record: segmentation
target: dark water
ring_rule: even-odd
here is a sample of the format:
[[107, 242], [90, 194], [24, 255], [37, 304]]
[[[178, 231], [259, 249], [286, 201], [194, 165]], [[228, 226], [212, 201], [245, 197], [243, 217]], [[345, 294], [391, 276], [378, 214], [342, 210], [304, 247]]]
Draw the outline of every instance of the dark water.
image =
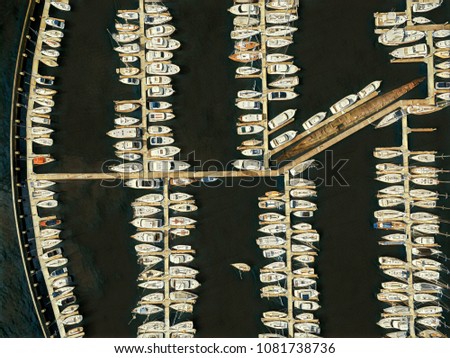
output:
[[[342, 172], [349, 185], [345, 187], [334, 185], [320, 188], [318, 201], [320, 207], [314, 222], [322, 236], [318, 264], [322, 309], [319, 313], [324, 337], [379, 337], [383, 333], [375, 324], [382, 308], [374, 298], [382, 280], [376, 261], [381, 253], [396, 253], [397, 249], [379, 247], [376, 240], [382, 235], [370, 228], [378, 184], [373, 180], [375, 163], [371, 154], [373, 147], [398, 145], [401, 139], [399, 125], [380, 131], [368, 127], [333, 147], [334, 159], [349, 159]], [[55, 144], [52, 149], [57, 161], [39, 170], [46, 172], [96, 172], [113, 154], [112, 141], [104, 133], [112, 128], [113, 100], [139, 97], [134, 89], [118, 83], [113, 69], [120, 65], [106, 29], [112, 29], [117, 3], [120, 8], [135, 7], [136, 1], [72, 0], [73, 12], [64, 16], [67, 20], [61, 66], [53, 72], [57, 77], [58, 96], [54, 114]], [[142, 194], [132, 190], [102, 187], [99, 182], [70, 182], [58, 184], [60, 206], [57, 213], [64, 221], [64, 249], [70, 260], [70, 270], [78, 283], [77, 292], [85, 318], [86, 330], [91, 337], [135, 337], [136, 323], [129, 324], [131, 310], [139, 295], [135, 282], [138, 268], [129, 236], [132, 232], [130, 204], [133, 198]], [[197, 214], [198, 228], [188, 241], [197, 251], [195, 265], [200, 271], [199, 300], [195, 308], [194, 318], [199, 337], [253, 337], [265, 329], [259, 322], [260, 314], [272, 304], [259, 298], [258, 267], [263, 264], [262, 254], [255, 244], [257, 224], [257, 198], [268, 188], [262, 183], [252, 188], [243, 188], [235, 181], [233, 188], [188, 188], [194, 194], [200, 209]], [[296, 55], [296, 63], [302, 67], [300, 95], [296, 100], [271, 106], [273, 114], [290, 107], [300, 108], [297, 122], [293, 127], [348, 94], [353, 93], [375, 79], [382, 79], [385, 92], [424, 74], [424, 65], [389, 64], [388, 48], [377, 45], [373, 29], [373, 12], [402, 8], [403, 1], [329, 1], [304, 0], [301, 6], [296, 43], [288, 52]], [[177, 93], [174, 97], [177, 118], [173, 126], [176, 140], [185, 154], [195, 150], [196, 159], [227, 162], [239, 155], [234, 149], [241, 139], [235, 133], [235, 123], [238, 113], [233, 104], [235, 92], [254, 83], [234, 80], [234, 65], [227, 58], [233, 48], [228, 36], [233, 19], [226, 10], [232, 1], [213, 0], [179, 0], [165, 2], [171, 7], [182, 48], [173, 59], [183, 70], [174, 83]], [[2, 288], [0, 294], [2, 310], [0, 334], [4, 336], [39, 336], [22, 273], [12, 225], [8, 179], [5, 174], [1, 194], [2, 215], [0, 248]], [[2, 147], [1, 174], [10, 172], [7, 159], [9, 95], [24, 1], [4, 1], [0, 6], [8, 15], [0, 20], [2, 83]], [[413, 149], [450, 153], [448, 114], [448, 110], [433, 115], [411, 120], [411, 127], [430, 126], [439, 128], [438, 133], [410, 135]], [[238, 261], [249, 262], [255, 268], [242, 279], [228, 265]], [[437, 22], [445, 22], [450, 15], [449, 2], [430, 16]], [[426, 89], [422, 86], [410, 96], [424, 97]], [[443, 186], [438, 190], [448, 192], [450, 187]], [[324, 162], [324, 154], [316, 158]]]

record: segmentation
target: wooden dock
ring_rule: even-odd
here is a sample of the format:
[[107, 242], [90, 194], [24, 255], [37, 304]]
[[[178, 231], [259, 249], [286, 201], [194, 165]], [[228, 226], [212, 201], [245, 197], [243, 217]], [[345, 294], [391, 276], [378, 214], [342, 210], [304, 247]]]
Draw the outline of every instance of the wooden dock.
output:
[[263, 132], [263, 164], [264, 168], [269, 168], [270, 153], [269, 142], [269, 138], [268, 115], [269, 117], [268, 99], [267, 95], [268, 93], [267, 70], [267, 60], [266, 62], [267, 51], [266, 42], [267, 44], [266, 27], [266, 13], [265, 0], [259, 0], [260, 14], [261, 46], [262, 57], [261, 60], [261, 81], [262, 91], [263, 95], [261, 99], [262, 103], [262, 111], [264, 131]]
[[[54, 290], [51, 283], [50, 273], [45, 261], [41, 258], [44, 251], [41, 244], [41, 230], [39, 224], [40, 219], [37, 206], [36, 205], [39, 200], [37, 200], [30, 194], [30, 204], [32, 216], [33, 226], [36, 242], [36, 253], [41, 267], [41, 271], [47, 286], [48, 293], [51, 294]], [[45, 1], [39, 30], [39, 34], [36, 40], [35, 54], [41, 53], [42, 48], [42, 34], [46, 27], [45, 19], [49, 17], [50, 1]], [[61, 339], [66, 336], [66, 330], [60, 318], [60, 311], [55, 299], [50, 298], [51, 305], [56, 318], [56, 322]], [[37, 85], [36, 78], [38, 74], [40, 62], [38, 57], [36, 55], [33, 60], [32, 70], [31, 71], [32, 75], [30, 79], [30, 87], [29, 94], [33, 93]], [[29, 178], [33, 177], [33, 155], [29, 155], [33, 152], [33, 144], [32, 140], [27, 140], [26, 142], [27, 154], [27, 177]], [[33, 114], [30, 109], [27, 113], [26, 124], [27, 138], [35, 138], [31, 131], [32, 125], [31, 118]], [[33, 108], [34, 104], [33, 96], [29, 96], [28, 109]], [[31, 181], [28, 181], [28, 192], [32, 194], [34, 190], [31, 185]]]

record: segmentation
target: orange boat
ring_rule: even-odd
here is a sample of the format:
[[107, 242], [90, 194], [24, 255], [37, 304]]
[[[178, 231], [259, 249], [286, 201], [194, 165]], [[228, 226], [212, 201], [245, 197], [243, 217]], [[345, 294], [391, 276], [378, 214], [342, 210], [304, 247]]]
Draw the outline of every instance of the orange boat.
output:
[[259, 45], [259, 43], [252, 41], [245, 41], [241, 40], [243, 41], [237, 41], [235, 44], [235, 49], [241, 51], [246, 51], [254, 49], [258, 47]]
[[41, 165], [49, 163], [55, 160], [52, 157], [48, 156], [38, 156], [33, 158], [33, 165]]
[[230, 59], [237, 62], [246, 63], [255, 61], [262, 58], [262, 53], [257, 51], [253, 51], [255, 52], [239, 52], [229, 56]]

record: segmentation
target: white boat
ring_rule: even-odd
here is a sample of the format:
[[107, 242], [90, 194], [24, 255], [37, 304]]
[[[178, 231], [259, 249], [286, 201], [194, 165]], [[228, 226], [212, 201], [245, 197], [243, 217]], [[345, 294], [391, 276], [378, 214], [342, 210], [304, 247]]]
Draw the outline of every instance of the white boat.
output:
[[447, 79], [449, 79], [450, 77], [450, 71], [441, 71], [443, 72], [438, 72], [436, 73], [436, 77]]
[[277, 249], [273, 248], [275, 249], [267, 249], [263, 250], [263, 256], [266, 258], [276, 258], [285, 254], [286, 250], [282, 249]]
[[435, 38], [444, 38], [450, 36], [450, 30], [434, 30], [432, 36]]
[[148, 74], [161, 75], [172, 75], [176, 74], [180, 72], [180, 67], [174, 64], [168, 63], [155, 62], [150, 64], [146, 66], [146, 71]]
[[132, 127], [121, 127], [123, 128], [118, 128], [107, 132], [107, 135], [114, 138], [136, 138], [141, 136], [141, 132], [140, 128]]
[[148, 162], [148, 168], [150, 171], [163, 172], [169, 172], [185, 170], [189, 168], [190, 164], [181, 161], [165, 160], [151, 160], [149, 161]]
[[255, 160], [245, 159], [243, 160], [237, 160], [232, 163], [233, 166], [238, 169], [247, 170], [260, 170], [262, 169], [262, 165], [261, 161]]
[[381, 209], [383, 210], [378, 210], [374, 212], [374, 217], [378, 219], [379, 220], [390, 220], [397, 219], [405, 217], [406, 214], [403, 212], [398, 210], [386, 209]]
[[164, 25], [159, 25], [148, 28], [145, 32], [145, 36], [148, 38], [157, 37], [169, 36], [173, 34], [174, 33], [176, 29], [174, 26], [166, 24], [162, 24]]
[[309, 131], [309, 130], [317, 125], [321, 122], [326, 118], [326, 112], [319, 112], [305, 121], [302, 125], [305, 130], [305, 131]]
[[56, 200], [50, 199], [52, 200], [47, 200], [41, 201], [36, 204], [37, 207], [44, 208], [53, 208], [57, 206], [58, 206], [58, 204], [57, 200]]
[[36, 181], [30, 181], [30, 187], [37, 189], [42, 189], [50, 187], [56, 184], [55, 182], [47, 180], [38, 180]]
[[284, 111], [269, 121], [268, 124], [269, 128], [272, 130], [281, 126], [290, 120], [294, 117], [297, 110], [295, 109], [289, 109]]
[[163, 239], [163, 233], [158, 231], [142, 231], [130, 236], [136, 240], [145, 243], [158, 243], [162, 241]]
[[407, 18], [406, 13], [388, 12], [386, 13], [376, 13], [374, 14], [375, 20], [375, 26], [380, 27], [390, 27], [399, 26], [403, 24], [407, 21], [408, 17]]
[[305, 232], [307, 233], [302, 233], [293, 235], [292, 238], [294, 240], [302, 242], [307, 242], [305, 243], [312, 242], [318, 242], [320, 239], [320, 235], [316, 232]]
[[239, 98], [248, 99], [253, 98], [257, 98], [262, 96], [262, 93], [257, 91], [251, 90], [240, 90], [239, 92], [238, 90], [237, 97]]
[[133, 211], [134, 217], [138, 217], [151, 216], [161, 211], [162, 210], [153, 206], [143, 205], [133, 205]]
[[281, 214], [274, 212], [267, 212], [269, 213], [265, 213], [261, 214], [258, 216], [259, 220], [264, 222], [265, 221], [270, 222], [281, 221], [285, 219], [285, 216]]
[[387, 183], [398, 183], [403, 181], [404, 180], [402, 174], [392, 173], [391, 174], [387, 174], [381, 175], [375, 178], [375, 180], [376, 180]]
[[173, 53], [168, 51], [164, 51], [152, 50], [151, 51], [147, 51], [145, 57], [147, 62], [160, 61], [166, 61], [170, 60], [173, 56]]
[[165, 146], [174, 143], [174, 138], [170, 137], [158, 136], [151, 136], [149, 140], [149, 144], [155, 146]]
[[53, 107], [55, 104], [55, 102], [51, 99], [44, 97], [43, 97], [38, 96], [30, 98], [36, 103], [37, 103], [42, 106], [47, 107]]
[[39, 114], [44, 115], [49, 113], [53, 110], [52, 109], [51, 107], [40, 106], [42, 107], [37, 107], [33, 109], [32, 108], [32, 113], [35, 114]]
[[285, 295], [287, 291], [285, 288], [277, 285], [269, 285], [261, 288], [261, 292], [262, 292], [261, 296], [264, 297], [271, 297]]
[[59, 239], [47, 239], [45, 240], [41, 240], [41, 245], [43, 249], [49, 249], [54, 247], [58, 245], [63, 241]]
[[290, 100], [297, 97], [299, 95], [298, 94], [291, 90], [281, 90], [279, 91], [273, 91], [269, 92], [267, 97], [269, 101], [275, 101]]
[[115, 148], [120, 151], [127, 151], [140, 150], [142, 147], [142, 142], [140, 141], [121, 141], [114, 144], [114, 146]]
[[360, 99], [362, 99], [368, 96], [376, 91], [380, 86], [382, 82], [383, 81], [373, 81], [365, 87], [360, 91], [357, 94]]
[[239, 117], [239, 121], [244, 122], [259, 122], [263, 120], [263, 118], [262, 114], [244, 114], [246, 115], [242, 115]]
[[383, 198], [378, 200], [378, 203], [380, 207], [393, 207], [397, 206], [402, 205], [405, 203], [405, 199], [403, 198], [399, 198], [393, 197], [395, 198]]
[[263, 226], [258, 230], [258, 231], [269, 234], [273, 234], [286, 232], [286, 225], [284, 224], [271, 224]]
[[423, 234], [438, 234], [439, 232], [439, 225], [433, 224], [418, 224], [420, 225], [416, 225], [412, 226], [413, 231], [416, 231]]
[[269, 86], [279, 88], [291, 88], [297, 86], [299, 83], [299, 77], [297, 76], [290, 76], [288, 77], [283, 77], [279, 79], [269, 83]]
[[150, 304], [146, 304], [137, 307], [132, 310], [132, 313], [142, 315], [147, 315], [156, 314], [164, 310], [163, 309], [161, 306], [159, 306]]
[[54, 268], [56, 267], [60, 267], [68, 263], [68, 259], [63, 257], [61, 258], [54, 259], [45, 263], [45, 266], [48, 267]]
[[282, 134], [277, 136], [277, 137], [270, 141], [270, 146], [271, 144], [272, 149], [278, 148], [278, 147], [287, 143], [293, 140], [297, 134], [297, 131], [291, 130], [289, 130]]
[[266, 61], [271, 63], [286, 62], [294, 58], [292, 57], [294, 56], [281, 53], [271, 53], [273, 54], [268, 54], [266, 57]]
[[146, 41], [145, 46], [147, 50], [157, 50], [168, 51], [172, 51], [179, 48], [182, 44], [177, 40], [166, 37], [153, 37]]
[[114, 48], [115, 51], [121, 53], [128, 54], [132, 54], [137, 53], [140, 51], [140, 47], [139, 44], [135, 43], [130, 43], [132, 44], [127, 44], [120, 46]]
[[136, 202], [153, 203], [157, 203], [161, 202], [164, 198], [163, 194], [151, 193], [137, 198], [136, 201]]
[[426, 44], [418, 44], [411, 46], [398, 48], [390, 53], [392, 56], [400, 59], [407, 58], [420, 58], [424, 57], [428, 55], [428, 48]]
[[189, 267], [183, 266], [171, 266], [169, 269], [169, 274], [170, 276], [179, 277], [195, 277], [199, 272], [199, 271]]
[[34, 135], [46, 135], [51, 133], [55, 131], [54, 130], [50, 128], [37, 126], [31, 128], [31, 134]]
[[129, 33], [125, 32], [118, 32], [120, 33], [116, 33], [112, 34], [112, 38], [116, 41], [122, 43], [129, 43], [135, 41], [140, 38], [140, 35], [137, 33], [132, 33], [134, 32]]
[[384, 45], [389, 46], [396, 46], [401, 44], [405, 44], [415, 42], [425, 37], [425, 33], [421, 31], [411, 30], [406, 30], [402, 28], [393, 28], [382, 34], [378, 38], [378, 42]]
[[236, 74], [245, 76], [250, 75], [250, 76], [253, 75], [259, 74], [261, 71], [261, 69], [249, 66], [241, 66], [236, 69]]
[[233, 20], [233, 25], [237, 27], [245, 27], [243, 28], [253, 27], [259, 25], [260, 22], [259, 19], [247, 16], [235, 16]]
[[61, 19], [51, 18], [53, 17], [49, 17], [45, 19], [45, 23], [49, 26], [56, 28], [61, 30], [65, 28], [65, 21]]
[[245, 126], [241, 126], [237, 127], [237, 134], [240, 135], [247, 135], [259, 133], [263, 131], [264, 129], [264, 127], [259, 125], [243, 125]]
[[34, 138], [32, 139], [33, 143], [35, 143], [44, 146], [52, 146], [54, 141], [50, 138]]
[[256, 240], [257, 245], [261, 247], [276, 247], [283, 246], [286, 242], [285, 240], [279, 237], [275, 236], [263, 236], [265, 237], [260, 237], [257, 239]]
[[374, 150], [373, 154], [375, 158], [382, 159], [390, 159], [401, 156], [402, 155], [402, 151], [400, 150], [391, 150], [387, 149], [385, 150], [381, 149], [377, 148], [379, 149]]
[[290, 192], [290, 196], [294, 198], [306, 198], [313, 197], [317, 196], [317, 192], [315, 190], [311, 189], [292, 189]]
[[299, 4], [295, 1], [297, 0], [273, 0], [266, 3], [266, 7], [269, 9], [280, 10], [287, 10], [293, 8]]
[[123, 164], [109, 166], [108, 169], [115, 172], [124, 173], [135, 173], [140, 172], [143, 170], [143, 166], [141, 163], [135, 162], [130, 162], [128, 163], [121, 163]]
[[192, 290], [197, 288], [201, 285], [200, 284], [197, 280], [190, 278], [174, 278], [170, 279], [170, 287], [177, 291]]
[[40, 231], [40, 237], [46, 239], [44, 238], [48, 238], [58, 236], [61, 231], [60, 229], [43, 229], [41, 230]]
[[172, 16], [169, 15], [159, 14], [160, 13], [156, 14], [145, 15], [144, 20], [144, 24], [153, 26], [158, 25], [160, 25], [168, 22], [172, 20]]
[[295, 21], [298, 19], [298, 15], [292, 13], [286, 12], [270, 12], [266, 14], [266, 23], [271, 24], [284, 24]]
[[177, 212], [192, 212], [198, 210], [198, 208], [196, 205], [192, 204], [173, 204], [175, 205], [170, 205], [169, 208]]
[[166, 126], [155, 125], [153, 126], [149, 126], [148, 129], [148, 133], [152, 135], [165, 134], [167, 134], [171, 132], [172, 130], [170, 127]]
[[196, 294], [190, 292], [184, 291], [177, 291], [173, 292], [170, 292], [169, 297], [171, 301], [180, 302], [195, 302], [198, 297]]
[[444, 48], [442, 49], [450, 48], [450, 40], [441, 40], [443, 41], [439, 41], [435, 43], [435, 46], [438, 48]]
[[415, 12], [427, 12], [437, 8], [438, 7], [442, 4], [442, 0], [432, 0], [434, 1], [422, 2], [416, 2], [412, 4], [412, 11]]
[[259, 110], [262, 108], [262, 104], [261, 101], [248, 101], [242, 100], [244, 101], [238, 101], [236, 104], [237, 107], [244, 110]]
[[298, 30], [298, 28], [290, 26], [278, 25], [274, 26], [267, 27], [265, 32], [266, 36], [271, 37], [277, 37], [288, 36]]
[[294, 199], [290, 201], [290, 206], [292, 209], [301, 210], [317, 210], [317, 205], [309, 201], [296, 199]]
[[150, 150], [150, 156], [153, 157], [158, 157], [163, 158], [172, 157], [179, 153], [180, 152], [180, 148], [173, 146], [162, 146], [164, 147], [159, 147], [151, 149]]
[[145, 81], [147, 86], [162, 85], [170, 84], [172, 81], [171, 77], [167, 76], [163, 76], [155, 75], [157, 76], [152, 76], [146, 77]]
[[358, 96], [354, 94], [352, 94], [347, 96], [340, 100], [330, 107], [331, 114], [335, 114], [339, 112], [343, 112], [344, 110], [352, 105], [358, 100]]
[[114, 108], [116, 112], [123, 113], [127, 113], [132, 112], [136, 110], [140, 107], [140, 104], [136, 103], [126, 102], [124, 103], [117, 103]]
[[243, 28], [245, 29], [239, 29], [231, 31], [230, 37], [234, 40], [240, 40], [245, 39], [258, 35], [260, 32], [260, 30], [254, 30]]
[[153, 86], [147, 89], [147, 96], [150, 97], [166, 97], [170, 96], [175, 92], [172, 87], [171, 85], [165, 85], [161, 86]]
[[394, 123], [405, 116], [406, 114], [405, 110], [401, 108], [387, 115], [377, 124], [376, 129], [388, 126]]
[[299, 71], [300, 70], [296, 65], [290, 64], [272, 64], [268, 65], [267, 70], [268, 74], [273, 75], [284, 75], [293, 74]]
[[148, 115], [148, 121], [153, 123], [158, 122], [167, 121], [171, 120], [175, 118], [175, 116], [173, 113], [167, 112], [149, 112]]
[[266, 46], [269, 48], [280, 48], [291, 45], [293, 42], [293, 40], [292, 39], [280, 38], [268, 38], [266, 42]]
[[83, 316], [78, 314], [77, 315], [73, 315], [66, 317], [62, 320], [62, 324], [66, 326], [69, 326], [78, 324], [83, 320]]
[[260, 9], [258, 5], [254, 4], [240, 4], [232, 6], [228, 10], [228, 11], [235, 15], [241, 16], [242, 15], [258, 15]]
[[137, 218], [133, 220], [130, 223], [136, 227], [141, 228], [157, 228], [162, 227], [162, 220], [160, 219], [146, 218]]
[[171, 217], [169, 220], [169, 225], [176, 226], [185, 226], [192, 225], [196, 223], [196, 220], [190, 218], [178, 216], [174, 217]]
[[184, 201], [188, 200], [192, 198], [192, 195], [187, 193], [175, 192], [176, 193], [172, 193], [169, 195], [169, 199], [172, 201]]
[[426, 186], [434, 186], [439, 184], [439, 180], [435, 178], [429, 177], [415, 177], [410, 180], [414, 183], [414, 184]]
[[62, 11], [66, 11], [66, 12], [71, 10], [71, 6], [67, 3], [66, 3], [59, 1], [51, 0], [49, 4]]

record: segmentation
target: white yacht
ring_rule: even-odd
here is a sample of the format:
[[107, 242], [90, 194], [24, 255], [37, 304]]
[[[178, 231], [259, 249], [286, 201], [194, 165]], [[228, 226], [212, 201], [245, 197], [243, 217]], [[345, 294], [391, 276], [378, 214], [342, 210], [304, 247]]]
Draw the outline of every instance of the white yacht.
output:
[[121, 127], [123, 128], [118, 128], [107, 132], [107, 135], [114, 138], [136, 138], [141, 136], [141, 132], [140, 128], [132, 127]]
[[244, 28], [241, 29], [233, 30], [230, 35], [231, 39], [236, 40], [240, 40], [245, 39], [258, 35], [260, 32], [260, 30], [255, 30]]
[[168, 63], [156, 62], [150, 64], [146, 66], [146, 71], [148, 74], [161, 75], [172, 75], [176, 74], [180, 72], [180, 67], [174, 64]]
[[326, 112], [319, 112], [305, 121], [302, 125], [305, 130], [305, 131], [309, 131], [309, 130], [317, 125], [321, 122], [326, 118]]
[[268, 65], [267, 70], [268, 74], [273, 75], [284, 75], [293, 74], [299, 71], [300, 70], [296, 65], [290, 64], [272, 64]]
[[393, 28], [382, 34], [378, 38], [378, 42], [384, 45], [389, 46], [396, 46], [402, 44], [406, 44], [418, 41], [425, 37], [425, 33], [421, 31], [411, 30], [406, 30], [402, 28]]
[[148, 161], [148, 167], [150, 171], [163, 172], [169, 172], [185, 170], [189, 168], [190, 164], [181, 161], [165, 160], [150, 160], [152, 161]]
[[377, 124], [376, 129], [388, 126], [396, 122], [401, 118], [403, 118], [406, 114], [405, 110], [401, 108], [387, 115]]
[[152, 26], [159, 25], [166, 23], [172, 20], [172, 16], [168, 15], [158, 14], [151, 14], [149, 15], [145, 15], [144, 20], [144, 24]]
[[157, 37], [169, 36], [173, 34], [174, 33], [176, 29], [174, 26], [166, 24], [162, 24], [164, 25], [159, 25], [148, 28], [145, 32], [145, 36], [148, 38]]
[[427, 12], [437, 8], [441, 5], [443, 1], [441, 0], [431, 0], [427, 2], [416, 2], [412, 4], [412, 11], [415, 12]]
[[408, 18], [406, 14], [407, 13], [401, 12], [403, 13], [392, 12], [388, 12], [386, 13], [376, 13], [374, 14], [375, 20], [375, 26], [380, 27], [396, 27], [406, 23], [406, 22]]
[[297, 31], [299, 29], [298, 28], [290, 26], [280, 25], [275, 25], [277, 26], [273, 26], [267, 27], [265, 32], [266, 36], [271, 37], [279, 37], [288, 36]]
[[377, 91], [380, 86], [382, 82], [383, 81], [373, 81], [365, 87], [360, 91], [357, 94], [360, 99], [362, 99]]
[[266, 14], [266, 23], [269, 24], [284, 24], [298, 20], [298, 15], [292, 13], [286, 12], [271, 12]]
[[109, 167], [109, 170], [116, 172], [123, 173], [137, 173], [142, 171], [144, 166], [140, 163], [136, 162], [130, 162], [128, 163], [124, 163], [117, 165], [113, 165]]
[[269, 101], [279, 101], [290, 100], [297, 97], [299, 95], [292, 90], [281, 90], [279, 91], [273, 91], [269, 92], [267, 97]]
[[245, 125], [243, 126], [238, 126], [237, 129], [237, 134], [240, 135], [247, 135], [259, 133], [263, 131], [264, 129], [264, 127], [259, 125]]
[[295, 116], [297, 110], [295, 109], [289, 109], [284, 111], [269, 121], [268, 124], [269, 128], [272, 130], [281, 126], [290, 120]]
[[249, 15], [247, 16], [254, 15], [259, 15], [260, 7], [256, 4], [240, 4], [232, 6], [228, 10], [228, 11], [235, 15]]
[[336, 114], [337, 113], [342, 112], [347, 108], [354, 104], [358, 100], [358, 96], [356, 94], [352, 94], [347, 96], [340, 100], [330, 107], [330, 110], [332, 114]]
[[390, 53], [392, 56], [400, 59], [407, 58], [419, 58], [426, 57], [428, 54], [428, 48], [426, 44], [418, 44], [411, 46], [398, 48]]
[[292, 39], [280, 38], [268, 38], [266, 42], [266, 46], [269, 48], [280, 48], [291, 45], [293, 42], [293, 40]]
[[164, 37], [153, 37], [148, 40], [147, 40], [145, 44], [145, 49], [149, 50], [172, 51], [179, 48], [182, 44], [177, 40], [173, 39]]
[[272, 87], [280, 88], [284, 88], [288, 89], [297, 86], [299, 83], [299, 77], [297, 76], [289, 76], [287, 77], [283, 77], [274, 81], [269, 83], [269, 86]]
[[289, 130], [282, 134], [277, 136], [277, 137], [270, 141], [270, 146], [271, 144], [272, 149], [278, 148], [278, 147], [287, 143], [293, 140], [297, 134], [297, 131], [291, 130]]

